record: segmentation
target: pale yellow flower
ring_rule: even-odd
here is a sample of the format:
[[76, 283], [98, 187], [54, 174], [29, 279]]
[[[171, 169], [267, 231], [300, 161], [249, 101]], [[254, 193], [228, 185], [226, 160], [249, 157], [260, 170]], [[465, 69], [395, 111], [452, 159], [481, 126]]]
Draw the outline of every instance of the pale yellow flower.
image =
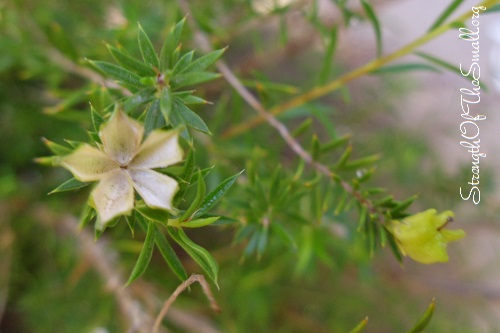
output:
[[175, 130], [153, 130], [142, 143], [145, 128], [141, 124], [120, 111], [116, 111], [108, 122], [102, 125], [99, 134], [102, 144], [97, 148], [84, 143], [70, 154], [61, 158], [60, 164], [71, 172], [77, 180], [84, 182], [99, 182], [92, 192], [91, 197], [98, 216], [97, 227], [102, 229], [109, 221], [118, 216], [128, 214], [134, 209], [134, 188], [149, 207], [170, 211], [174, 210], [172, 202], [174, 196], [178, 190], [178, 183], [174, 179], [151, 169], [166, 167], [182, 160], [182, 150], [178, 143], [179, 132]]
[[402, 253], [421, 263], [427, 263], [444, 262], [448, 261], [448, 255], [446, 250], [448, 242], [459, 240], [465, 236], [465, 232], [461, 229], [455, 230], [451, 230], [445, 229], [446, 225], [453, 220], [454, 214], [450, 211], [446, 211], [440, 214], [434, 209], [430, 209], [425, 211], [405, 218], [400, 221], [396, 220], [391, 221], [389, 228], [396, 240], [399, 248]]

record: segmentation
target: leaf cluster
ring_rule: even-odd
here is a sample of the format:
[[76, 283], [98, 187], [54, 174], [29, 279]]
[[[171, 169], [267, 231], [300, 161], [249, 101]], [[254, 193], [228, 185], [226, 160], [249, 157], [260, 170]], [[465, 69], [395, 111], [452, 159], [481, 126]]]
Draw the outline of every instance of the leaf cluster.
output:
[[[183, 90], [182, 88], [199, 84], [216, 78], [220, 75], [206, 71], [223, 53], [225, 48], [194, 59], [194, 50], [181, 55], [180, 37], [185, 22], [184, 18], [170, 30], [159, 55], [155, 52], [152, 42], [140, 25], [138, 29], [138, 42], [143, 61], [131, 57], [125, 50], [108, 45], [108, 49], [119, 65], [101, 61], [88, 61], [95, 69], [115, 80], [121, 86], [129, 90], [132, 95], [114, 102], [108, 95], [111, 105], [99, 111], [91, 105], [91, 118], [93, 129], [88, 132], [89, 136], [97, 145], [101, 144], [98, 133], [107, 116], [113, 108], [122, 108], [131, 115], [143, 108], [138, 117], [144, 121], [146, 134], [156, 128], [175, 128], [183, 126], [186, 139], [190, 138], [187, 127], [210, 135], [207, 125], [188, 105], [195, 104], [208, 104], [205, 100], [194, 95], [194, 90]], [[136, 202], [133, 215], [115, 219], [109, 226], [115, 226], [120, 220], [125, 219], [133, 235], [138, 224], [146, 233], [145, 239], [137, 261], [128, 281], [128, 285], [142, 275], [149, 264], [155, 247], [159, 250], [168, 265], [181, 281], [185, 280], [188, 276], [181, 261], [162, 231], [166, 230], [169, 238], [179, 245], [204, 271], [213, 282], [217, 285], [218, 273], [218, 264], [209, 252], [189, 239], [183, 228], [197, 228], [215, 224], [236, 222], [232, 219], [208, 214], [214, 205], [222, 198], [235, 182], [241, 172], [223, 181], [207, 194], [206, 189], [205, 178], [210, 172], [212, 168], [200, 169], [196, 164], [192, 147], [181, 169], [173, 167], [158, 171], [168, 174], [178, 181], [180, 188], [175, 198], [175, 206], [184, 205], [189, 187], [196, 192], [192, 201], [185, 209], [177, 209], [177, 214], [147, 207], [140, 199]], [[44, 139], [44, 143], [54, 156], [38, 158], [37, 162], [47, 164], [58, 165], [60, 157], [69, 154], [82, 143], [66, 140], [69, 147]], [[71, 178], [50, 192], [55, 193], [75, 190], [90, 185]], [[82, 214], [80, 224], [83, 227], [97, 218], [93, 203], [89, 201]], [[96, 229], [96, 238], [101, 236], [104, 231]], [[192, 141], [187, 141], [188, 145], [193, 146]]]

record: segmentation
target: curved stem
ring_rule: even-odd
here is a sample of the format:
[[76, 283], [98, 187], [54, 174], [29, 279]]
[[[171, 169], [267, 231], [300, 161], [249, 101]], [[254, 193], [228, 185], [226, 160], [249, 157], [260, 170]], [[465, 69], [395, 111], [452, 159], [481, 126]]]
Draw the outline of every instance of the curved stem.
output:
[[162, 320], [165, 316], [169, 310], [171, 306], [182, 292], [193, 283], [198, 282], [202, 287], [204, 293], [208, 299], [210, 303], [212, 309], [216, 312], [220, 312], [220, 309], [214, 298], [209, 286], [205, 279], [203, 275], [193, 274], [186, 280], [179, 285], [172, 295], [168, 298], [156, 319], [152, 331], [154, 333], [158, 333], [160, 329]]

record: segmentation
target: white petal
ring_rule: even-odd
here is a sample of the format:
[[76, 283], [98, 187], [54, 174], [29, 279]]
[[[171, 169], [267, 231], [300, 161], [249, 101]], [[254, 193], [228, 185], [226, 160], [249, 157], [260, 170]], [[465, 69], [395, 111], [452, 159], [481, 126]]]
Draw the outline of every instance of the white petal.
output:
[[139, 152], [130, 165], [133, 168], [147, 169], [165, 167], [176, 163], [182, 161], [182, 151], [178, 141], [179, 132], [176, 130], [164, 131], [166, 130], [156, 130], [151, 132], [141, 146]]
[[172, 211], [173, 207], [172, 201], [176, 192], [178, 191], [178, 183], [172, 178], [152, 170], [143, 170], [131, 169], [129, 173], [133, 181], [135, 188], [148, 206], [152, 208], [157, 208]]
[[104, 153], [97, 149], [87, 144], [83, 144], [72, 153], [61, 158], [61, 165], [73, 173], [76, 179], [85, 182], [100, 180], [104, 174], [112, 170], [120, 168], [119, 166]]
[[134, 199], [134, 192], [131, 178], [126, 171], [120, 169], [106, 174], [92, 192], [92, 197], [100, 222], [104, 225], [115, 217], [129, 213], [133, 209]]
[[140, 123], [129, 117], [121, 111], [117, 111], [112, 116], [109, 122], [104, 125], [100, 131], [99, 135], [103, 144], [104, 150], [109, 156], [122, 166], [126, 166], [134, 157], [138, 150], [143, 137], [144, 129]]

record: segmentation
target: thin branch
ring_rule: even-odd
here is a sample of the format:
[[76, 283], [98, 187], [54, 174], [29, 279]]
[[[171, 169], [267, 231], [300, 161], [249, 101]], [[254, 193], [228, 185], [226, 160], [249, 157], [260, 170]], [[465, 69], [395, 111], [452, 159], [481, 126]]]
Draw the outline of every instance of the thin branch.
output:
[[[137, 332], [144, 333], [151, 333], [150, 329], [154, 323], [154, 316], [145, 311], [145, 307], [133, 294], [132, 290], [124, 287], [126, 281], [118, 264], [119, 255], [109, 247], [103, 236], [95, 243], [93, 234], [86, 229], [80, 230], [77, 220], [71, 215], [57, 216], [44, 205], [38, 205], [31, 214], [38, 221], [49, 228], [56, 228], [60, 237], [75, 237], [80, 257], [91, 265], [106, 283], [106, 287], [114, 297], [122, 315], [128, 322], [128, 328], [126, 332], [131, 333]], [[187, 331], [193, 332], [222, 333], [208, 319], [201, 315], [172, 307], [167, 317], [171, 322]], [[140, 292], [140, 298], [147, 301], [154, 306], [162, 302], [154, 292], [146, 288], [142, 288]], [[164, 328], [159, 332], [167, 332]]]
[[29, 31], [34, 34], [34, 39], [39, 41], [39, 44], [43, 45], [47, 57], [52, 64], [56, 64], [65, 71], [81, 77], [92, 82], [109, 88], [118, 90], [126, 96], [132, 96], [131, 92], [111, 80], [106, 79], [96, 72], [79, 64], [74, 62], [56, 48], [52, 46], [44, 34], [40, 32], [42, 30], [33, 19], [31, 15], [24, 15], [23, 24], [28, 27], [25, 31]]
[[[291, 134], [286, 126], [277, 119], [269, 112], [265, 108], [241, 82], [234, 74], [224, 61], [220, 60], [215, 65], [226, 80], [247, 103], [250, 106], [257, 112], [259, 116], [276, 129], [281, 136], [294, 153], [295, 153], [308, 164], [327, 177], [331, 179], [335, 178], [335, 173], [325, 165], [313, 159], [313, 158]], [[375, 212], [371, 202], [363, 198], [361, 194], [354, 190], [349, 183], [336, 177], [340, 184], [347, 192], [352, 194], [359, 202], [368, 208], [371, 212]], [[208, 38], [203, 32], [195, 28], [195, 39], [197, 43], [204, 52], [208, 52], [213, 51]], [[186, 0], [179, 0], [180, 5], [186, 14], [189, 12], [189, 6]], [[193, 19], [191, 14], [188, 19], [192, 26], [196, 28], [196, 23]]]
[[56, 64], [60, 67], [66, 72], [74, 74], [94, 83], [107, 87], [107, 88], [119, 90], [123, 95], [127, 96], [131, 96], [133, 94], [128, 90], [114, 82], [110, 80], [103, 78], [100, 74], [80, 65], [75, 63], [63, 54], [58, 50], [50, 46], [46, 46], [46, 52], [47, 56], [53, 64]]
[[153, 329], [153, 333], [158, 333], [160, 329], [162, 320], [165, 317], [171, 306], [182, 292], [193, 283], [198, 282], [202, 287], [203, 291], [210, 303], [212, 309], [217, 312], [220, 312], [220, 308], [216, 302], [210, 289], [210, 288], [203, 275], [199, 275], [193, 274], [186, 280], [179, 285], [172, 295], [168, 298], [156, 319]]
[[[472, 11], [470, 10], [455, 19], [429, 32], [423, 36], [397, 50], [394, 52], [383, 57], [378, 58], [322, 86], [315, 87], [312, 89], [275, 106], [270, 109], [269, 113], [275, 116], [286, 112], [292, 109], [330, 93], [344, 86], [349, 82], [367, 74], [378, 68], [412, 52], [419, 47], [429, 42], [452, 28], [456, 22], [461, 22], [472, 15]], [[267, 120], [263, 115], [259, 114], [258, 116], [250, 120], [232, 127], [221, 136], [224, 138], [230, 138], [245, 132]], [[488, 8], [499, 0], [486, 0], [477, 6], [484, 6]]]
[[[106, 281], [106, 289], [110, 291], [114, 296], [117, 304], [123, 316], [128, 322], [128, 328], [127, 332], [131, 333], [135, 332], [148, 333], [148, 329], [153, 321], [152, 316], [145, 312], [141, 305], [131, 294], [130, 289], [124, 288], [125, 281], [116, 262], [117, 254], [110, 250], [103, 238], [98, 242], [94, 242], [94, 236], [86, 230], [80, 230], [78, 226], [78, 221], [71, 216], [67, 215], [59, 219], [57, 225], [63, 234], [73, 235], [77, 237], [80, 252], [85, 259], [90, 262], [99, 275]], [[50, 223], [55, 220], [50, 212], [44, 207], [39, 207], [36, 213], [37, 219], [46, 223]]]

